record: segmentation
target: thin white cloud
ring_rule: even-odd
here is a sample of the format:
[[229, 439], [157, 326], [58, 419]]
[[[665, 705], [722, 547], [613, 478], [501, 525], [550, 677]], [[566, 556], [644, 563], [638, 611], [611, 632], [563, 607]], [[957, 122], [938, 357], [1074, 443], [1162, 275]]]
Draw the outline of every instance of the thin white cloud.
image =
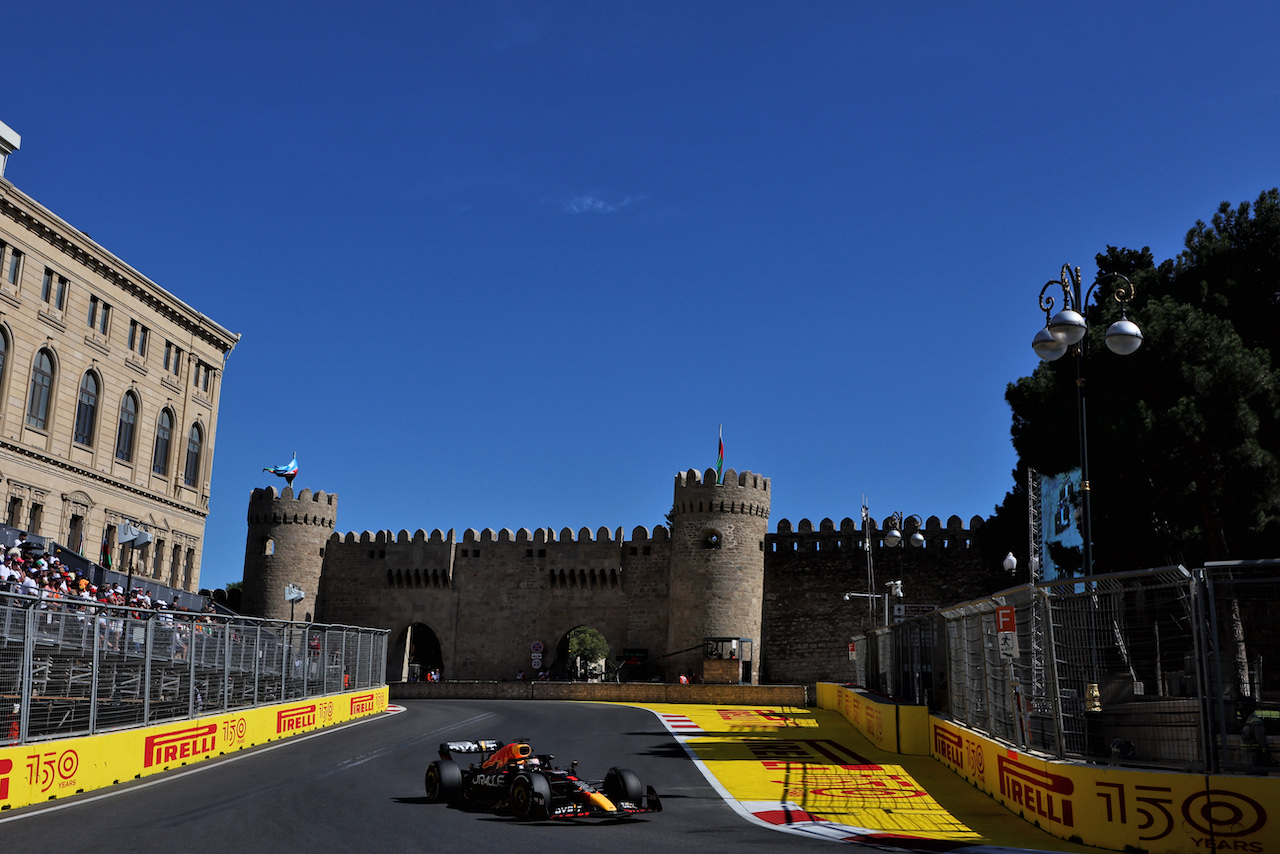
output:
[[637, 199], [628, 196], [618, 202], [609, 202], [593, 194], [581, 194], [565, 202], [562, 208], [565, 213], [580, 214], [607, 214], [616, 212], [632, 204]]

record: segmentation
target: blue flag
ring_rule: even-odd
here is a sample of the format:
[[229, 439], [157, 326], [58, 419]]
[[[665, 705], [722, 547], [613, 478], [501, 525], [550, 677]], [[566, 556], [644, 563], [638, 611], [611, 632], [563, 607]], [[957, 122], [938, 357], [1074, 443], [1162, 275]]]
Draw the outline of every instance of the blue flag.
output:
[[297, 474], [299, 469], [297, 461], [296, 450], [290, 463], [284, 465], [262, 469], [266, 472], [285, 478], [289, 486], [292, 486], [293, 479]]

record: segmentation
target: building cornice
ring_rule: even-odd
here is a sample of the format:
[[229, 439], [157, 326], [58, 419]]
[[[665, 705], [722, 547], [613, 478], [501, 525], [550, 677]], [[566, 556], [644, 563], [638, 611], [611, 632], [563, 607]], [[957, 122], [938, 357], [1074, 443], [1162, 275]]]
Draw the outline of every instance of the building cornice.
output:
[[129, 493], [147, 501], [159, 504], [203, 521], [207, 519], [208, 511], [202, 508], [183, 503], [153, 491], [143, 489], [133, 484], [84, 467], [60, 458], [54, 457], [8, 441], [0, 440], [0, 451], [9, 451], [44, 465], [60, 469], [86, 479], [96, 481], [121, 492]]
[[76, 261], [208, 344], [218, 349], [224, 356], [234, 348], [240, 337], [196, 310], [127, 264], [39, 203], [18, 189], [8, 180], [0, 176], [0, 213]]

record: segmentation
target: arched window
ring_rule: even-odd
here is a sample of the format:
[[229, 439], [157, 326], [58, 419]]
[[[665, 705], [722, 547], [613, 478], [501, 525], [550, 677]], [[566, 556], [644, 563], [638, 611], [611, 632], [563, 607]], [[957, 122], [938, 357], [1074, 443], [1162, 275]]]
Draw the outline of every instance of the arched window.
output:
[[8, 344], [7, 337], [2, 330], [0, 333], [0, 387], [3, 387], [4, 370], [7, 354], [7, 348]]
[[98, 381], [92, 372], [87, 372], [83, 377], [80, 389], [75, 422], [74, 442], [91, 447], [93, 443], [98, 394]]
[[184, 476], [184, 483], [188, 486], [195, 486], [199, 483], [200, 469], [200, 461], [202, 441], [202, 432], [199, 424], [194, 424], [189, 433]]
[[157, 425], [153, 456], [153, 472], [162, 475], [167, 474], [167, 468], [170, 452], [173, 419], [170, 410], [166, 409], [161, 412]]
[[50, 411], [51, 393], [54, 377], [54, 370], [52, 356], [48, 350], [42, 348], [37, 354], [33, 367], [26, 421], [29, 426], [42, 430], [47, 429]]
[[128, 392], [123, 398], [118, 425], [116, 448], [115, 453], [117, 458], [125, 462], [133, 462], [135, 429], [137, 417], [137, 402], [133, 392]]

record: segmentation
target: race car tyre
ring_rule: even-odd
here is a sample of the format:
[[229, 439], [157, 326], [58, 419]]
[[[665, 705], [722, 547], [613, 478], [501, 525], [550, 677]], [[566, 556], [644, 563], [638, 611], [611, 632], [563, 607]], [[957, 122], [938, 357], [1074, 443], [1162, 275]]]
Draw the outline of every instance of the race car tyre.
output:
[[620, 801], [627, 801], [637, 806], [641, 805], [644, 794], [644, 790], [638, 776], [628, 769], [615, 767], [610, 769], [603, 782], [604, 795], [616, 804]]
[[460, 769], [456, 762], [449, 760], [435, 760], [428, 766], [425, 776], [425, 786], [427, 801], [434, 803], [438, 802], [453, 803], [462, 792], [462, 777]]
[[511, 795], [512, 811], [517, 818], [532, 821], [548, 819], [551, 799], [550, 784], [543, 775], [536, 773], [518, 775], [512, 784]]

